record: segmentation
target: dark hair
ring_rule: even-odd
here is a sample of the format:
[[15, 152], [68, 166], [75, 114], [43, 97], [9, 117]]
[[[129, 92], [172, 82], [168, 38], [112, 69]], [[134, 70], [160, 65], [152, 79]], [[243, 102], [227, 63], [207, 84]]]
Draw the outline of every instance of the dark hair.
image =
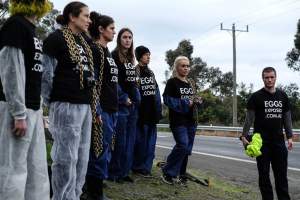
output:
[[89, 27], [88, 29], [90, 34], [93, 39], [98, 39], [100, 38], [100, 34], [99, 27], [100, 26], [104, 29], [106, 29], [109, 25], [114, 23], [114, 21], [112, 17], [106, 15], [102, 15], [94, 11], [90, 13], [90, 19], [92, 22]]
[[71, 2], [64, 7], [63, 14], [57, 16], [56, 21], [57, 23], [62, 25], [66, 25], [68, 24], [70, 20], [69, 15], [70, 17], [70, 14], [75, 17], [77, 17], [79, 16], [81, 12], [81, 8], [85, 7], [89, 7], [87, 5], [81, 2], [77, 1], [72, 1], [74, 2]]
[[122, 28], [119, 32], [117, 38], [117, 45], [114, 51], [116, 51], [121, 62], [124, 63], [127, 61], [125, 60], [132, 62], [130, 63], [134, 64], [134, 53], [133, 40], [130, 47], [126, 53], [124, 48], [121, 44], [121, 38], [124, 32], [129, 32], [133, 37], [133, 35], [132, 31], [128, 28]]
[[271, 67], [265, 67], [262, 72], [262, 78], [264, 78], [264, 73], [274, 72], [274, 73], [276, 77], [276, 72], [275, 68]]

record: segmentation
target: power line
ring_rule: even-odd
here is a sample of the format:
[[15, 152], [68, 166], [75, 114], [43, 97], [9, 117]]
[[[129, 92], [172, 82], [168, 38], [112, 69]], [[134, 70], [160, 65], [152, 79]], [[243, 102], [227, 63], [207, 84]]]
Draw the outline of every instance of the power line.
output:
[[283, 8], [287, 6], [287, 7], [293, 4], [298, 3], [298, 0], [293, 0], [291, 1], [280, 1], [279, 3], [275, 3], [279, 1], [270, 2], [272, 3], [272, 5], [265, 7], [264, 7], [257, 9], [253, 12], [249, 12], [236, 18], [236, 19], [232, 21], [234, 21], [239, 23], [247, 21], [250, 17], [250, 19], [254, 17], [258, 18], [262, 16], [266, 13], [267, 10], [272, 10], [278, 8]]
[[291, 11], [300, 9], [300, 7], [296, 7], [296, 8], [290, 10], [286, 10], [282, 12], [278, 13], [274, 15], [268, 16], [264, 18], [255, 20], [256, 21], [250, 22], [250, 25], [254, 25], [259, 23], [263, 23], [275, 17], [280, 16], [287, 14], [289, 14], [290, 11], [291, 13]]
[[[223, 23], [226, 22], [230, 21], [241, 22], [246, 21], [247, 17], [250, 16], [255, 16], [255, 15], [259, 17], [266, 9], [272, 9], [284, 6], [288, 6], [293, 4], [299, 2], [299, 0], [285, 1], [280, 0], [276, 0], [271, 2], [268, 4], [272, 4], [270, 6], [257, 9], [254, 10], [238, 16], [229, 18], [224, 20]], [[215, 25], [209, 27], [200, 33], [198, 34], [201, 35], [197, 38], [200, 39], [202, 38], [212, 31], [216, 29], [215, 28], [219, 26], [219, 24], [215, 24]], [[256, 23], [259, 19], [254, 22]], [[252, 21], [251, 25], [254, 24]]]
[[[241, 18], [236, 21], [237, 22], [241, 23], [242, 22], [248, 22], [246, 23], [250, 24], [249, 21], [255, 21], [255, 22], [265, 18], [267, 12], [273, 10], [277, 8], [277, 9], [281, 8], [279, 9], [285, 8], [289, 8], [294, 4], [299, 2], [298, 0], [294, 0], [289, 2], [283, 2], [286, 3], [282, 5], [280, 4], [275, 4], [265, 8], [263, 8], [253, 13], [252, 14], [251, 16], [247, 15], [246, 16]], [[285, 12], [289, 11], [289, 9], [288, 9], [283, 12]]]

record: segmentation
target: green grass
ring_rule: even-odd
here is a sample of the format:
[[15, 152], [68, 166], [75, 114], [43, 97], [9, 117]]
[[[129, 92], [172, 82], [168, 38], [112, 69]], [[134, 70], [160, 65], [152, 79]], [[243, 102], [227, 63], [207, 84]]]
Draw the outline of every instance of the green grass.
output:
[[47, 162], [49, 166], [52, 162], [52, 160], [50, 154], [51, 153], [52, 143], [50, 142], [46, 142], [47, 157]]
[[[258, 191], [255, 191], [249, 187], [242, 186], [237, 183], [230, 182], [226, 181], [221, 178], [214, 175], [201, 172], [200, 170], [190, 169], [188, 171], [195, 176], [202, 179], [209, 178], [210, 182], [210, 187], [206, 187], [190, 181], [188, 183], [188, 187], [184, 187], [179, 185], [173, 185], [175, 186], [168, 185], [162, 182], [160, 178], [161, 174], [161, 170], [155, 164], [152, 170], [153, 178], [144, 178], [134, 175], [131, 177], [136, 181], [133, 183], [125, 183], [121, 184], [108, 181], [106, 181], [107, 187], [105, 190], [105, 194], [113, 200], [240, 200], [253, 200], [260, 199]], [[47, 154], [48, 164], [52, 162], [50, 155], [51, 146], [52, 144], [48, 142], [47, 145]]]
[[179, 185], [168, 185], [162, 182], [160, 178], [161, 173], [158, 167], [154, 166], [152, 172], [155, 178], [144, 178], [134, 175], [132, 175], [135, 181], [134, 183], [125, 183], [121, 184], [117, 183], [113, 183], [109, 181], [106, 182], [107, 186], [105, 190], [105, 194], [110, 198], [114, 200], [180, 200], [238, 200], [236, 199], [248, 200], [259, 199], [259, 195], [257, 191], [253, 191], [249, 188], [225, 181], [212, 175], [204, 174], [198, 170], [189, 170], [189, 172], [196, 176], [200, 178], [209, 178], [210, 182], [210, 187], [206, 187], [190, 181], [188, 183], [188, 187], [184, 187]]
[[[187, 170], [192, 174], [200, 178], [209, 178], [211, 183], [209, 188], [189, 181], [187, 188], [177, 185], [171, 186], [163, 183], [160, 178], [161, 173], [159, 168], [153, 166], [152, 172], [155, 178], [148, 179], [133, 175], [132, 176], [136, 182], [132, 184], [128, 183], [123, 184], [113, 183], [108, 181], [106, 182], [108, 186], [105, 190], [106, 195], [113, 200], [203, 200], [256, 200], [261, 198], [258, 190], [254, 190], [253, 187], [249, 187], [241, 185], [238, 183], [226, 181], [223, 179], [213, 174], [204, 173], [199, 170], [191, 169]], [[52, 145], [52, 141], [47, 141], [46, 145], [47, 151], [47, 159], [49, 166], [52, 162], [50, 154]], [[168, 127], [164, 129], [160, 131], [168, 131]]]

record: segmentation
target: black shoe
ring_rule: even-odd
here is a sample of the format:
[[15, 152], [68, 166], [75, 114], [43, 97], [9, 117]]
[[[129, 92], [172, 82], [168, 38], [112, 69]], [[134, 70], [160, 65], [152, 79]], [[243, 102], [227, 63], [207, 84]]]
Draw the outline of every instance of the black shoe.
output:
[[109, 177], [107, 180], [112, 182], [121, 184], [125, 182], [124, 181], [123, 178]]
[[170, 176], [166, 174], [162, 174], [161, 178], [163, 182], [167, 184], [172, 185], [174, 184], [174, 180], [173, 180], [172, 176]]
[[121, 179], [126, 182], [134, 183], [134, 181], [130, 176], [126, 176]]
[[101, 198], [99, 199], [102, 200], [112, 200], [110, 199], [103, 194]]
[[83, 192], [81, 196], [80, 195], [80, 200], [107, 200], [107, 199], [103, 194], [103, 180], [92, 176], [87, 176], [86, 179], [86, 181], [83, 188]]
[[137, 175], [141, 176], [145, 178], [152, 178], [153, 177], [151, 173], [146, 170], [134, 170], [133, 173], [135, 173]]
[[115, 182], [121, 184], [125, 183], [123, 182], [125, 181], [121, 178], [117, 178], [116, 180], [115, 178]]
[[180, 175], [176, 182], [178, 184], [182, 186], [187, 187], [187, 177], [184, 175]]
[[108, 198], [103, 194], [100, 196], [96, 196], [92, 194], [87, 193], [83, 193], [80, 197], [80, 200], [111, 200]]
[[104, 187], [102, 188], [108, 188], [108, 185], [107, 184], [103, 182], [102, 186]]

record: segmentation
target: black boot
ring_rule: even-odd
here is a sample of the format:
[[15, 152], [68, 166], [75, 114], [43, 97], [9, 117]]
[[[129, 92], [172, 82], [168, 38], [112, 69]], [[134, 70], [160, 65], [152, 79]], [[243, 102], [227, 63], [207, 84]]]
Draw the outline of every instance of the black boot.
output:
[[83, 193], [80, 198], [80, 200], [109, 200], [103, 193], [103, 180], [101, 179], [96, 178], [92, 176], [87, 176], [86, 179], [86, 181], [83, 188]]
[[99, 184], [100, 188], [100, 196], [99, 200], [111, 200], [105, 196], [103, 192], [104, 184], [102, 179], [100, 182], [100, 186]]

